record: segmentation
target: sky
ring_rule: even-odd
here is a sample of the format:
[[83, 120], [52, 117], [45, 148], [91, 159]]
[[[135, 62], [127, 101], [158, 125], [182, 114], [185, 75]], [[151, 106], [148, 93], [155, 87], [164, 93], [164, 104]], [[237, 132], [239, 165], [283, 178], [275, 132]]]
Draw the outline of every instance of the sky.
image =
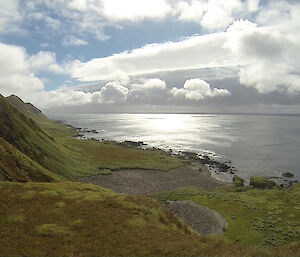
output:
[[300, 114], [300, 1], [292, 0], [154, 0], [0, 0], [0, 94], [7, 96], [14, 94], [35, 105], [47, 113], [99, 113], [103, 112], [154, 113], [292, 113]]

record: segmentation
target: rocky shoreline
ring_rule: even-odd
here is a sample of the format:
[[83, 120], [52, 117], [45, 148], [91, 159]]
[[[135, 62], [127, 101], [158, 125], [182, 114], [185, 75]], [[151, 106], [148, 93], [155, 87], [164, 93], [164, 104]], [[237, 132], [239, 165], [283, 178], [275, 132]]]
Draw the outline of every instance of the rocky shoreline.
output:
[[[238, 171], [232, 164], [230, 160], [226, 161], [222, 161], [216, 160], [207, 154], [203, 153], [199, 153], [188, 151], [182, 151], [174, 152], [173, 149], [164, 150], [156, 147], [151, 147], [146, 143], [142, 141], [136, 141], [126, 140], [122, 142], [115, 141], [103, 139], [97, 139], [91, 135], [100, 133], [96, 129], [76, 127], [69, 125], [68, 126], [73, 128], [77, 133], [73, 136], [78, 139], [85, 140], [89, 139], [94, 140], [101, 142], [114, 143], [128, 147], [144, 149], [150, 149], [162, 151], [166, 152], [170, 155], [175, 156], [179, 158], [183, 158], [192, 161], [196, 161], [206, 167], [210, 174], [212, 178], [224, 182], [234, 183], [234, 179], [237, 175]], [[278, 176], [268, 176], [267, 178], [275, 182], [278, 186], [283, 187], [289, 187], [299, 182], [292, 172], [283, 172]], [[242, 179], [244, 184], [249, 184], [251, 181], [246, 181]]]

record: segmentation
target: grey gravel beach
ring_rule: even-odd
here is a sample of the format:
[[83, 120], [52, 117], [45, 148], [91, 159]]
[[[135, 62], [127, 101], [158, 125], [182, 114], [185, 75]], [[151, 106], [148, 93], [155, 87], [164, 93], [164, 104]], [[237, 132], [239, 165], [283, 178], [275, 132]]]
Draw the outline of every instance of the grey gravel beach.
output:
[[[79, 181], [90, 183], [111, 189], [115, 192], [120, 193], [141, 195], [150, 196], [156, 193], [169, 191], [180, 187], [191, 186], [199, 187], [204, 190], [214, 190], [219, 187], [228, 186], [230, 183], [219, 181], [211, 177], [205, 166], [197, 162], [193, 162], [190, 166], [178, 168], [167, 172], [161, 171], [134, 169], [125, 169], [114, 171], [110, 174], [93, 176], [82, 179]], [[217, 234], [221, 234], [226, 229], [227, 225], [225, 218], [215, 211], [204, 206], [198, 205], [194, 203], [186, 201], [172, 201], [165, 205], [173, 214], [192, 227], [197, 232], [204, 235]]]
[[195, 186], [205, 190], [213, 190], [219, 187], [228, 186], [230, 183], [219, 181], [213, 178], [204, 166], [196, 162], [189, 166], [178, 168], [167, 172], [150, 170], [132, 169], [124, 169], [112, 172], [112, 174], [106, 175], [100, 175], [88, 177], [80, 180], [81, 181], [109, 188], [118, 193], [132, 194], [145, 195], [149, 196], [155, 193], [173, 190], [180, 187], [191, 186]]

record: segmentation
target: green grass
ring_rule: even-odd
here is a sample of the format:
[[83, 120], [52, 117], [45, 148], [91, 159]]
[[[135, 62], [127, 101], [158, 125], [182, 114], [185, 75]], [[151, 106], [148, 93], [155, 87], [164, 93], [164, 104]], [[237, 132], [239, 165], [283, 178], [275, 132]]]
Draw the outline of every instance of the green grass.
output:
[[30, 181], [39, 181], [52, 182], [61, 180], [61, 178], [40, 165], [24, 154], [18, 150], [13, 146], [0, 137], [0, 180], [11, 180], [23, 182]]
[[[1, 182], [0, 187], [0, 228], [0, 256], [71, 256], [80, 254], [80, 256], [126, 255], [151, 253], [151, 251], [164, 252], [172, 251], [172, 246], [179, 249], [181, 243], [176, 247], [177, 239], [183, 238], [187, 244], [189, 239], [198, 240], [198, 236], [185, 225], [164, 209], [157, 203], [147, 198], [134, 196], [118, 195], [107, 189], [83, 183], [28, 183], [24, 184], [8, 182]], [[164, 247], [163, 238], [172, 238], [176, 241], [171, 242], [171, 247]], [[29, 190], [36, 193], [29, 199], [21, 199]], [[139, 219], [144, 223], [142, 227], [137, 225]], [[155, 240], [154, 244], [149, 244], [149, 240]], [[156, 243], [158, 249], [152, 249]]]
[[[77, 131], [63, 124], [49, 120], [45, 116], [32, 106], [24, 103], [16, 97], [9, 98], [10, 102], [0, 95], [0, 135], [1, 145], [5, 145], [6, 149], [0, 149], [0, 160], [2, 160], [2, 166], [0, 165], [0, 180], [8, 180], [4, 175], [8, 173], [13, 181], [51, 181], [63, 178], [73, 180], [86, 176], [105, 173], [108, 174], [108, 170], [115, 170], [123, 168], [134, 168], [163, 170], [165, 171], [185, 165], [187, 163], [160, 151], [135, 149], [121, 145], [117, 143], [105, 142], [98, 142], [94, 140], [77, 140], [73, 136]], [[35, 174], [54, 174], [52, 179], [37, 175]], [[13, 157], [11, 161], [7, 153], [13, 152]], [[34, 173], [23, 167], [33, 167]], [[17, 174], [12, 174], [16, 171]]]
[[[299, 243], [292, 245], [275, 248], [265, 247], [258, 248], [234, 243], [219, 237], [206, 237], [200, 236], [179, 220], [157, 202], [146, 197], [115, 194], [111, 190], [88, 184], [71, 182], [55, 183], [36, 183], [30, 182], [26, 183], [0, 182], [0, 256], [221, 256], [300, 256], [299, 251], [300, 247]], [[176, 194], [192, 195], [199, 194], [199, 190], [193, 189], [183, 189]], [[35, 192], [27, 199], [22, 197], [29, 192]], [[238, 221], [240, 213], [236, 213]]]
[[206, 192], [200, 189], [191, 187], [178, 189], [173, 191], [155, 195], [155, 198], [164, 201], [168, 199], [175, 200], [190, 200], [199, 204], [204, 205], [217, 211], [225, 216], [229, 225], [224, 235], [229, 240], [243, 244], [248, 244], [258, 246], [276, 246], [300, 241], [300, 204], [299, 200], [300, 194], [300, 185], [298, 184], [293, 187], [288, 189], [271, 189], [267, 190], [251, 189], [237, 189], [233, 188], [227, 189], [222, 189], [212, 192]]
[[250, 180], [250, 185], [256, 188], [272, 188], [276, 186], [276, 183], [275, 182], [271, 180], [266, 177], [251, 177]]
[[109, 142], [100, 142], [93, 140], [78, 140], [72, 137], [74, 130], [62, 124], [51, 122], [46, 123], [40, 123], [41, 127], [55, 138], [57, 142], [61, 145], [68, 151], [72, 153], [72, 158], [66, 162], [66, 166], [69, 167], [68, 171], [72, 178], [78, 178], [87, 175], [100, 174], [104, 171], [106, 173], [110, 170], [116, 170], [124, 168], [131, 168], [150, 169], [167, 171], [178, 167], [187, 165], [186, 161], [173, 157], [162, 151], [154, 150], [151, 149], [147, 150], [137, 149], [129, 147], [126, 147], [117, 143]]
[[55, 224], [42, 224], [44, 225], [37, 226], [35, 232], [36, 230], [37, 236], [50, 237], [54, 237], [63, 236], [67, 235], [71, 233], [68, 229], [64, 227], [60, 227]]

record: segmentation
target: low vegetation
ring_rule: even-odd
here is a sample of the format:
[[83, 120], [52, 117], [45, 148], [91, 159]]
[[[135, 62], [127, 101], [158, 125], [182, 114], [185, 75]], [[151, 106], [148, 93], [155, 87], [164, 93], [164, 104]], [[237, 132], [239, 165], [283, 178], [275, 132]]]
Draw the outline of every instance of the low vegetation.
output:
[[250, 180], [250, 185], [254, 187], [255, 188], [261, 188], [265, 189], [268, 188], [272, 188], [276, 186], [276, 184], [275, 182], [271, 180], [266, 177], [251, 177]]
[[225, 188], [212, 192], [207, 192], [194, 187], [182, 188], [173, 191], [155, 195], [155, 198], [163, 202], [167, 200], [190, 200], [196, 203], [206, 206], [215, 210], [225, 216], [229, 225], [223, 236], [229, 240], [240, 244], [260, 246], [278, 246], [296, 243], [299, 247], [300, 233], [300, 205], [299, 201], [300, 191], [300, 185], [297, 184], [291, 188], [285, 189], [271, 189], [267, 190], [253, 189], [251, 187], [239, 188]]
[[239, 187], [243, 187], [244, 185], [244, 180], [236, 175], [234, 175], [233, 180], [233, 182], [234, 186]]
[[10, 144], [0, 137], [0, 180], [21, 181], [19, 182], [33, 181], [37, 181], [52, 182], [61, 180], [61, 178], [43, 167], [21, 152], [16, 148]]
[[[71, 182], [55, 183], [29, 183], [0, 182], [0, 256], [299, 256], [299, 244], [274, 248], [266, 247], [260, 248], [234, 243], [219, 237], [204, 237], [200, 236], [179, 220], [157, 202], [141, 196], [133, 196], [116, 194], [109, 190], [89, 184]], [[197, 194], [200, 192], [195, 189], [180, 189], [174, 196]], [[230, 222], [228, 233], [234, 223], [238, 222], [243, 230], [238, 211], [235, 222]]]

